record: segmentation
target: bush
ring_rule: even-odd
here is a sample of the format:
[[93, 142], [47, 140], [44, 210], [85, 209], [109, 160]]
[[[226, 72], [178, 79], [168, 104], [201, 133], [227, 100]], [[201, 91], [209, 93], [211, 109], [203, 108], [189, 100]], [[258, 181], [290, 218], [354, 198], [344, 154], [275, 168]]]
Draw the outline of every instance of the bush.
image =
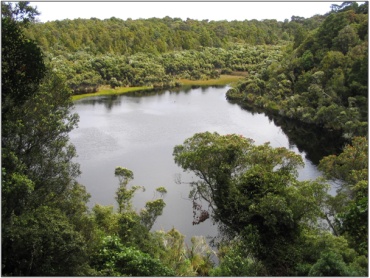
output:
[[112, 236], [106, 236], [103, 240], [98, 252], [93, 257], [93, 264], [98, 270], [100, 275], [109, 276], [174, 276], [175, 272], [162, 264], [159, 260], [154, 259], [147, 254], [132, 247], [124, 247], [121, 243], [118, 237]]

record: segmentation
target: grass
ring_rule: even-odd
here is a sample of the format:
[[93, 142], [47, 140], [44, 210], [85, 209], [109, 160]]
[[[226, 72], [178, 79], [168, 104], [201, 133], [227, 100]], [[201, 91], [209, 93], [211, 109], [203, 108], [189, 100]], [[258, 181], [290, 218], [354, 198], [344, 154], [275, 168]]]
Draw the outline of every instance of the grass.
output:
[[233, 83], [244, 77], [245, 76], [237, 75], [221, 75], [220, 78], [216, 79], [200, 80], [195, 80], [181, 79], [177, 80], [183, 85], [189, 85], [204, 86], [208, 86], [225, 85]]
[[142, 87], [119, 87], [115, 89], [112, 89], [107, 86], [103, 87], [101, 87], [98, 92], [94, 93], [85, 94], [77, 95], [72, 96], [72, 100], [74, 101], [88, 97], [93, 96], [116, 95], [119, 95], [130, 92], [147, 90], [151, 90], [153, 88], [151, 87], [144, 86]]
[[[221, 75], [219, 79], [197, 80], [179, 79], [178, 82], [185, 86], [220, 86], [235, 83], [240, 79], [245, 77], [242, 75]], [[146, 86], [140, 87], [120, 87], [113, 89], [107, 86], [100, 87], [98, 92], [71, 96], [73, 101], [93, 96], [115, 95], [119, 95], [130, 92], [147, 90], [151, 90], [154, 88]]]

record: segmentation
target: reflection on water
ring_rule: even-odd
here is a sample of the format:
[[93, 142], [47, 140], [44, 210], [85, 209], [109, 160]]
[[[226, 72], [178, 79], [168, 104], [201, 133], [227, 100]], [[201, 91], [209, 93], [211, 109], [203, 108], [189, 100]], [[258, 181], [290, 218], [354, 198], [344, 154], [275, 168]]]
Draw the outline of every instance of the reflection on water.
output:
[[341, 136], [341, 132], [335, 131], [328, 131], [324, 129], [298, 122], [274, 115], [271, 117], [276, 125], [282, 128], [283, 132], [288, 136], [289, 140], [292, 144], [296, 145], [299, 151], [306, 153], [306, 157], [316, 165], [318, 165], [321, 159], [325, 156], [332, 154], [338, 154], [342, 151], [342, 147], [344, 146], [345, 142], [344, 138]]
[[[145, 202], [154, 198], [155, 187], [164, 186], [168, 192], [165, 198], [166, 205], [163, 215], [159, 217], [153, 228], [168, 230], [174, 227], [187, 236], [188, 241], [193, 235], [215, 236], [217, 231], [210, 221], [192, 227], [192, 204], [188, 199], [189, 187], [185, 184], [180, 185], [175, 181], [180, 178], [185, 183], [194, 180], [192, 173], [184, 173], [173, 161], [172, 153], [174, 146], [180, 144], [195, 133], [209, 131], [223, 134], [236, 133], [253, 139], [257, 145], [269, 141], [273, 147], [286, 147], [302, 155], [306, 166], [299, 171], [299, 180], [314, 179], [320, 175], [316, 167], [318, 155], [311, 155], [311, 150], [320, 151], [325, 148], [323, 139], [306, 140], [314, 137], [291, 123], [287, 124], [282, 120], [273, 119], [263, 114], [249, 112], [237, 105], [228, 102], [224, 96], [229, 87], [188, 88], [184, 91], [177, 89], [169, 91], [153, 92], [139, 92], [116, 96], [93, 97], [76, 101], [75, 110], [80, 116], [79, 127], [71, 133], [71, 141], [75, 145], [79, 156], [77, 160], [81, 165], [82, 174], [78, 182], [85, 185], [91, 196], [90, 207], [97, 203], [104, 205], [115, 205], [115, 192], [119, 182], [114, 176], [114, 167], [121, 166], [131, 169], [134, 173], [134, 179], [131, 184], [144, 186], [147, 191], [137, 193], [134, 200], [134, 206], [139, 210], [144, 207]], [[320, 147], [309, 145], [319, 143]], [[300, 138], [299, 133], [304, 133]], [[315, 138], [321, 138], [318, 134]]]
[[[290, 144], [296, 146], [300, 152], [305, 152], [308, 159], [309, 160], [316, 165], [318, 165], [320, 161], [324, 156], [341, 153], [343, 147], [347, 142], [341, 135], [341, 131], [330, 131], [313, 125], [307, 124], [275, 114], [268, 113], [267, 115], [270, 120], [273, 121], [276, 126], [281, 127], [282, 130], [288, 137]], [[261, 109], [248, 107], [242, 104], [240, 105], [250, 113], [265, 114]]]

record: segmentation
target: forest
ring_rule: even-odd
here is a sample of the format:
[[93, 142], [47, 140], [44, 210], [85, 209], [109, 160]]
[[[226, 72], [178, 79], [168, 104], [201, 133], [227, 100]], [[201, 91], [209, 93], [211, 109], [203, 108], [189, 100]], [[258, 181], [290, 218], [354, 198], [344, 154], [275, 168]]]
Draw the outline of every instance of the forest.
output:
[[[113, 18], [102, 20], [94, 18], [56, 21], [41, 23], [37, 21], [38, 11], [27, 2], [2, 2], [2, 102], [1, 196], [2, 230], [2, 275], [7, 276], [368, 276], [368, 3], [344, 2], [340, 5], [333, 4], [327, 14], [305, 18], [294, 16], [289, 20], [202, 21], [167, 17], [135, 20]], [[219, 236], [210, 244], [202, 237], [192, 237], [190, 245], [185, 243], [185, 236], [175, 227], [168, 231], [151, 229], [165, 208], [166, 187], [158, 187], [142, 209], [137, 212], [132, 203], [134, 196], [146, 188], [131, 184], [135, 172], [120, 165], [111, 171], [117, 179], [116, 206], [87, 206], [91, 194], [76, 180], [81, 173], [80, 166], [72, 160], [78, 155], [69, 140], [69, 132], [78, 126], [78, 115], [72, 113], [73, 103], [72, 96], [97, 92], [105, 87], [120, 88], [145, 86], [154, 89], [182, 86], [180, 80], [212, 80], [226, 74], [243, 76], [227, 93], [227, 99], [244, 107], [338, 133], [344, 143], [340, 153], [329, 154], [320, 160], [318, 166], [324, 175], [316, 180], [298, 180], [298, 169], [303, 163], [302, 157], [285, 148], [274, 148], [267, 143], [257, 146], [253, 140], [236, 134], [197, 133], [173, 148], [173, 160], [183, 169], [193, 173], [199, 179], [189, 184], [194, 213], [193, 225], [200, 225], [208, 218], [219, 225]], [[341, 184], [335, 196], [328, 194], [329, 179]]]

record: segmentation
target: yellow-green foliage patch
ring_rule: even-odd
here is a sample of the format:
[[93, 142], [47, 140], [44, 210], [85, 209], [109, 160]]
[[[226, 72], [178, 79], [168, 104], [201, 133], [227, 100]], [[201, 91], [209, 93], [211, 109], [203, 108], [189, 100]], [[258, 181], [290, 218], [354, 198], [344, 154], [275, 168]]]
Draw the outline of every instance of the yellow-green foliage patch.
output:
[[84, 98], [94, 96], [113, 95], [119, 95], [130, 92], [138, 91], [149, 90], [154, 89], [151, 87], [144, 86], [142, 87], [118, 87], [114, 89], [109, 88], [105, 87], [101, 87], [101, 88], [98, 92], [94, 93], [92, 93], [77, 95], [72, 96], [72, 100], [75, 101]]
[[[119, 95], [130, 92], [147, 90], [151, 90], [154, 88], [150, 86], [134, 87], [118, 87], [114, 89], [110, 88], [107, 86], [100, 87], [98, 92], [94, 93], [83, 94], [77, 95], [72, 96], [72, 100], [74, 101], [88, 97], [94, 96], [113, 95]], [[240, 79], [245, 77], [241, 75], [222, 75], [217, 79], [199, 80], [179, 79], [178, 82], [185, 86], [189, 85], [202, 86], [215, 86], [220, 85], [218, 86], [230, 84], [237, 82]]]
[[189, 85], [206, 86], [221, 85], [225, 85], [233, 83], [238, 81], [239, 79], [244, 78], [244, 76], [232, 75], [221, 75], [220, 78], [215, 79], [201, 80], [197, 80], [181, 79], [177, 80], [183, 85]]

